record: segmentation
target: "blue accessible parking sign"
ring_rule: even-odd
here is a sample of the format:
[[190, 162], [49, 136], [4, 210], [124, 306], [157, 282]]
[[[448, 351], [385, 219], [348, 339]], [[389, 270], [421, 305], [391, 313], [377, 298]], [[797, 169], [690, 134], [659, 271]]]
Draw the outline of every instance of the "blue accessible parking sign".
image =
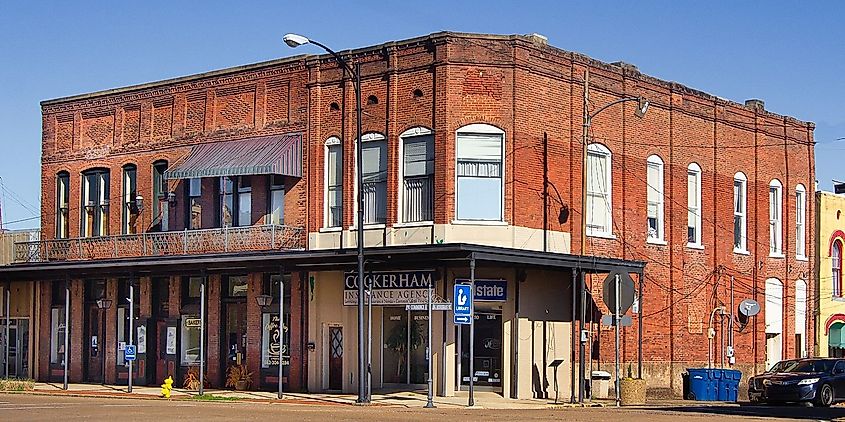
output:
[[473, 298], [471, 285], [467, 284], [454, 284], [454, 298], [453, 302], [454, 318], [454, 324], [471, 324], [473, 316]]
[[126, 345], [124, 351], [124, 356], [126, 361], [132, 361], [136, 360], [136, 346], [134, 345]]

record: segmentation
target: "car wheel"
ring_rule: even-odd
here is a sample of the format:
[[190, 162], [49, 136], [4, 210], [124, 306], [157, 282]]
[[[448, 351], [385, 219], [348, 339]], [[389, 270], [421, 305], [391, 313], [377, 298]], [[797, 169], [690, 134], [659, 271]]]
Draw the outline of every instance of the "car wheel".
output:
[[834, 401], [834, 392], [831, 386], [827, 384], [822, 385], [817, 394], [815, 404], [820, 407], [828, 407], [832, 405]]

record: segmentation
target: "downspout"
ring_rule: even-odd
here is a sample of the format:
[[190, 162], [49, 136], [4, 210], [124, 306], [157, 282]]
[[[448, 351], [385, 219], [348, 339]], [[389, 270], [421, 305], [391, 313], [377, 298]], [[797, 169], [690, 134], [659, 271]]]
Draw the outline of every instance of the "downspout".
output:
[[549, 195], [548, 189], [549, 183], [548, 150], [548, 141], [547, 132], [543, 132], [543, 137], [543, 211], [543, 251], [548, 253], [548, 209], [549, 205], [548, 201]]

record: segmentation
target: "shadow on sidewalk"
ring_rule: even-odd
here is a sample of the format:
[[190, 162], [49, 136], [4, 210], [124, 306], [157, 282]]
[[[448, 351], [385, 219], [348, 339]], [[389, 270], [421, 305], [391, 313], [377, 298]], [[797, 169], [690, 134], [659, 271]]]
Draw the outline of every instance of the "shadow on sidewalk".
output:
[[841, 407], [824, 408], [803, 406], [798, 404], [777, 406], [742, 404], [738, 405], [721, 405], [703, 406], [699, 405], [689, 406], [674, 406], [649, 408], [649, 410], [655, 412], [675, 412], [705, 415], [734, 416], [800, 419], [815, 420], [830, 420], [840, 418], [845, 418], [845, 408]]

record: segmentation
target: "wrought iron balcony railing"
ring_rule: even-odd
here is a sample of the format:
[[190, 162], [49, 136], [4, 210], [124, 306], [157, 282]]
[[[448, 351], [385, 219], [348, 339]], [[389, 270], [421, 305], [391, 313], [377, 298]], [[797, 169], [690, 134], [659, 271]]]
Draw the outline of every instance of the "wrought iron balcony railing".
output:
[[15, 263], [26, 263], [140, 257], [220, 253], [250, 251], [291, 250], [303, 249], [306, 241], [304, 228], [278, 225], [262, 225], [255, 226], [160, 232], [85, 238], [59, 239], [19, 242], [15, 242]]

